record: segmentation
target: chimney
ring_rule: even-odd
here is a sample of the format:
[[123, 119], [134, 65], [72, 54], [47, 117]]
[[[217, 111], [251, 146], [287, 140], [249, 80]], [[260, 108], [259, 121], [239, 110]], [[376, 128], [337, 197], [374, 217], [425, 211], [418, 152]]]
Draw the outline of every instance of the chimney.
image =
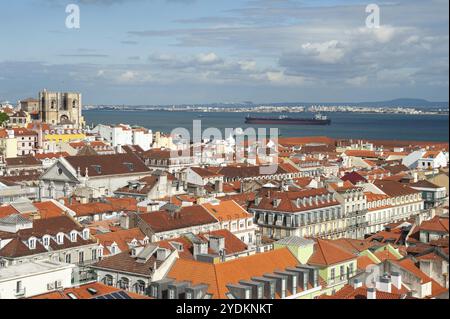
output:
[[196, 260], [197, 258], [197, 256], [200, 255], [208, 254], [208, 242], [204, 241], [200, 239], [196, 239], [198, 240], [194, 240], [193, 245], [193, 255]]
[[361, 280], [357, 279], [355, 279], [352, 284], [353, 288], [356, 289], [362, 287], [363, 284]]
[[374, 288], [368, 288], [367, 291], [367, 299], [376, 299], [376, 289]]
[[225, 238], [221, 236], [210, 236], [209, 239], [209, 245], [212, 250], [218, 254], [225, 249]]
[[385, 292], [391, 293], [392, 289], [392, 287], [391, 278], [388, 276], [386, 275], [381, 277], [380, 276], [379, 281], [376, 285], [378, 290]]
[[402, 283], [402, 277], [400, 273], [396, 272], [392, 272], [391, 275], [391, 279], [392, 283], [397, 289], [401, 289]]

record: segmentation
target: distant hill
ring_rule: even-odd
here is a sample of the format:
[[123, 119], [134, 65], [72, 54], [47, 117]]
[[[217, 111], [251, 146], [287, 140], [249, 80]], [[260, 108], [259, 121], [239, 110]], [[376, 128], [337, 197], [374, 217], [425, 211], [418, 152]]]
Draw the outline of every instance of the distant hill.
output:
[[435, 102], [429, 101], [422, 99], [401, 98], [397, 99], [384, 101], [354, 102], [347, 102], [349, 103], [340, 102], [332, 103], [334, 102], [324, 103], [313, 103], [309, 102], [305, 103], [300, 102], [294, 103], [290, 102], [286, 103], [268, 103], [276, 106], [282, 106], [280, 105], [289, 106], [300, 105], [309, 106], [313, 105], [336, 106], [348, 106], [381, 107], [409, 107], [429, 109], [442, 109], [449, 108], [449, 102]]
[[370, 107], [384, 106], [387, 107], [397, 107], [395, 106], [404, 107], [430, 108], [449, 108], [449, 102], [433, 102], [422, 99], [401, 98], [399, 99], [390, 100], [386, 101], [371, 102], [357, 103], [354, 104], [358, 105], [362, 105]]
[[[449, 109], [449, 102], [434, 102], [423, 99], [400, 98], [398, 99], [382, 101], [356, 102], [329, 102], [325, 103], [315, 102], [278, 102], [258, 103], [254, 103], [250, 101], [225, 103], [226, 102], [221, 102], [202, 104], [189, 104], [167, 105], [123, 105], [119, 108], [125, 108], [123, 109], [138, 107], [149, 108], [166, 107], [164, 108], [173, 107], [187, 107], [196, 106], [211, 107], [234, 108], [240, 108], [265, 105], [277, 107], [302, 106], [309, 107], [314, 105], [333, 106], [377, 107], [390, 107], [388, 108], [397, 107], [410, 107], [420, 109], [434, 110], [439, 109]], [[111, 105], [97, 105], [97, 107], [112, 107], [117, 108], [117, 106]]]
[[428, 109], [449, 109], [449, 102], [434, 102], [423, 99], [399, 98], [399, 99], [380, 101], [356, 102], [330, 102], [326, 103], [314, 102], [294, 102], [272, 103], [258, 103], [258, 104], [250, 102], [234, 103], [220, 103], [208, 104], [208, 106], [229, 107], [245, 107], [261, 105], [284, 106], [298, 106], [300, 105], [308, 107], [313, 105], [336, 106], [344, 106], [379, 107], [408, 107]]

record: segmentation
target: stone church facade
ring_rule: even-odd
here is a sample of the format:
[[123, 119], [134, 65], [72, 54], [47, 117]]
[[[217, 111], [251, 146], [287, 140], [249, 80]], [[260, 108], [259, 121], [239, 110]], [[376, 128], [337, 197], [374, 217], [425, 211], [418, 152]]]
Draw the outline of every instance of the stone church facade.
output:
[[84, 127], [84, 119], [82, 115], [82, 98], [80, 93], [73, 93], [51, 92], [45, 90], [39, 93], [39, 112], [40, 118], [43, 122], [54, 125], [72, 125], [79, 128]]

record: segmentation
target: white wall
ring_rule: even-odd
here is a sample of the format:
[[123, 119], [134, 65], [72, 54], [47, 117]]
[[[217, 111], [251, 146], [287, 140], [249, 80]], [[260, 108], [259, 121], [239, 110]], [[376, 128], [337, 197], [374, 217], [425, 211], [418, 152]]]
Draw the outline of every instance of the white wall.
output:
[[[49, 290], [47, 285], [56, 281], [61, 281], [62, 288], [67, 288], [71, 287], [72, 271], [75, 266], [67, 264], [62, 264], [62, 267], [51, 269], [45, 272], [25, 274], [20, 275], [6, 279], [0, 279], [0, 299], [14, 299], [26, 297], [30, 297], [56, 290], [57, 289]], [[16, 294], [16, 286], [18, 281], [22, 281], [23, 294]], [[14, 266], [8, 266], [11, 267], [15, 267], [19, 268], [23, 265], [18, 265]]]

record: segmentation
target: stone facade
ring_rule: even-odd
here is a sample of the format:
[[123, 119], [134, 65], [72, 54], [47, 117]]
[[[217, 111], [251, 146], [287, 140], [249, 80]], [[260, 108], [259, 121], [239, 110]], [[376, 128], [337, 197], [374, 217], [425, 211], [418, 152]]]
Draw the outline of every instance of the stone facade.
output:
[[82, 101], [80, 93], [72, 93], [50, 92], [45, 90], [39, 93], [39, 111], [40, 119], [44, 122], [55, 125], [60, 124], [72, 124], [75, 126], [80, 127], [84, 125], [84, 119], [82, 116]]

